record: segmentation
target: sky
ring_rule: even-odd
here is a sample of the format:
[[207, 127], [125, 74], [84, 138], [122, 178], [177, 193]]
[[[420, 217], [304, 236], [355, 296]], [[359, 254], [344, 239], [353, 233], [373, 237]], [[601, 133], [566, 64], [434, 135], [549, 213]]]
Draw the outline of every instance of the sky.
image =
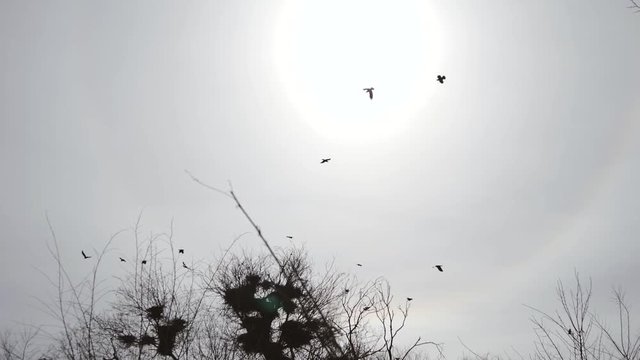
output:
[[[640, 260], [640, 190], [640, 17], [625, 0], [453, 1], [189, 1], [1, 1], [0, 6], [0, 321], [5, 327], [47, 320], [38, 301], [52, 295], [44, 275], [56, 269], [46, 247], [51, 241], [46, 215], [55, 229], [67, 268], [80, 279], [89, 270], [79, 251], [95, 252], [118, 230], [131, 228], [141, 212], [143, 232], [166, 232], [173, 222], [174, 240], [192, 261], [206, 261], [251, 227], [229, 200], [194, 183], [184, 169], [216, 188], [233, 189], [273, 246], [304, 245], [319, 269], [328, 263], [363, 280], [385, 276], [397, 298], [414, 297], [406, 335], [445, 343], [447, 356], [457, 357], [463, 352], [458, 337], [477, 352], [530, 351], [534, 336], [526, 304], [550, 311], [558, 307], [553, 294], [558, 279], [570, 284], [575, 270], [593, 281], [595, 311], [606, 316], [614, 311], [610, 289], [623, 286], [631, 303], [640, 304]], [[113, 263], [105, 262], [104, 277], [124, 271], [116, 256], [127, 257], [133, 247], [132, 235], [126, 231], [113, 242]], [[263, 249], [253, 232], [238, 242], [238, 249]], [[446, 266], [443, 274], [432, 269], [435, 263]], [[434, 80], [438, 74], [447, 75], [443, 85]], [[372, 101], [363, 89], [375, 87]]]

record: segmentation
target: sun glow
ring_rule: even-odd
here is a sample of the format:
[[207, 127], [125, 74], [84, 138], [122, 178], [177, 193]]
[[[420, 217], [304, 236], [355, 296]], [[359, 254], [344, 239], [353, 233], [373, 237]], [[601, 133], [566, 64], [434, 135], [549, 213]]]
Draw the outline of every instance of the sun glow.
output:
[[[410, 120], [425, 104], [434, 88], [440, 48], [433, 14], [426, 8], [425, 1], [327, 0], [317, 2], [293, 0], [285, 3], [278, 22], [275, 45], [275, 62], [286, 92], [301, 118], [322, 135], [334, 140], [353, 142], [364, 142], [384, 138], [406, 127]], [[375, 88], [372, 101], [363, 89], [368, 87]]]

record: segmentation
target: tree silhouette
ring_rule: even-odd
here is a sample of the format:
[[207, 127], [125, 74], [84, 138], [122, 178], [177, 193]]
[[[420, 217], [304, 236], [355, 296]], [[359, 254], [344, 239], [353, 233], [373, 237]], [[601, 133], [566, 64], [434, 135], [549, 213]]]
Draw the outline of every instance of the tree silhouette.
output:
[[[95, 251], [89, 274], [70, 274], [66, 269], [56, 236], [51, 226], [53, 245], [49, 247], [57, 268], [57, 279], [49, 279], [57, 289], [54, 301], [42, 303], [60, 325], [60, 331], [46, 333], [53, 341], [48, 348], [33, 348], [33, 341], [16, 339], [8, 334], [0, 338], [1, 359], [34, 358], [15, 354], [43, 354], [38, 359], [186, 359], [243, 360], [261, 358], [268, 360], [284, 360], [302, 358], [313, 360], [330, 360], [379, 358], [383, 350], [397, 357], [402, 355], [395, 346], [385, 347], [381, 343], [390, 339], [385, 332], [386, 320], [376, 321], [378, 311], [390, 311], [391, 297], [386, 303], [370, 289], [329, 266], [322, 272], [313, 272], [309, 256], [300, 248], [280, 249], [277, 254], [270, 248], [268, 253], [234, 255], [230, 251], [237, 237], [219, 259], [214, 259], [207, 264], [195, 259], [192, 271], [182, 271], [182, 259], [173, 247], [173, 230], [140, 239], [140, 217], [129, 233], [133, 235], [135, 248], [127, 252], [131, 267], [117, 267], [123, 274], [116, 277], [101, 270], [102, 260], [112, 251], [111, 244], [121, 232], [115, 234], [100, 251]], [[345, 321], [358, 311], [359, 322]], [[351, 304], [345, 299], [362, 299]], [[104, 287], [106, 279], [113, 279]]]

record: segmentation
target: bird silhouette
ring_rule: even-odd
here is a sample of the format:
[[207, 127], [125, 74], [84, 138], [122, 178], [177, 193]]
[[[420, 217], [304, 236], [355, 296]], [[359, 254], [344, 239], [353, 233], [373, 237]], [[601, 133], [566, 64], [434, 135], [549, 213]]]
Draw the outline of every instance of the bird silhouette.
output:
[[321, 164], [326, 163], [327, 163], [332, 159], [330, 158], [324, 158], [321, 160]]
[[178, 249], [178, 253], [180, 254], [184, 254], [184, 249]]
[[355, 264], [360, 267], [364, 266], [363, 265], [359, 263]]
[[141, 263], [143, 265], [147, 264], [147, 261], [146, 260], [142, 260]]
[[87, 256], [83, 250], [81, 252], [84, 259], [88, 259], [92, 257], [91, 256]]
[[349, 293], [350, 290], [349, 289], [345, 289], [344, 291], [345, 293]]
[[443, 272], [443, 265], [436, 265], [434, 266], [438, 271]]
[[120, 262], [126, 262], [126, 260], [124, 258], [120, 257], [119, 258]]
[[287, 238], [292, 239], [293, 239], [293, 236], [286, 236]]
[[366, 306], [362, 308], [364, 309], [362, 310], [366, 311], [370, 309], [372, 307], [368, 306]]
[[412, 301], [413, 299], [414, 298], [408, 297], [407, 296], [407, 301]]
[[572, 335], [572, 330], [570, 329], [568, 329], [568, 335], [572, 336], [570, 335]]
[[442, 75], [438, 75], [437, 77], [437, 81], [441, 83], [442, 84], [443, 84], [445, 79], [446, 79], [446, 76]]
[[183, 260], [182, 264], [183, 268], [184, 268], [189, 270], [189, 268], [185, 263]]
[[364, 88], [363, 90], [367, 92], [369, 95], [370, 99], [374, 98], [373, 97], [373, 92], [374, 88], [372, 87], [368, 88]]

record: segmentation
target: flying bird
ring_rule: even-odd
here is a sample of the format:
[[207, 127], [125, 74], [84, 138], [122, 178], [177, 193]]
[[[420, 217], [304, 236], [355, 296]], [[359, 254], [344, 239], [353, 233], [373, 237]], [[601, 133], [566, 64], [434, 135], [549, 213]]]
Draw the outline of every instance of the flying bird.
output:
[[126, 260], [124, 258], [120, 257], [119, 258], [120, 262], [126, 262]]
[[84, 259], [88, 259], [92, 257], [91, 256], [87, 256], [83, 250], [81, 252]]
[[142, 260], [141, 263], [143, 265], [147, 264], [147, 261], [146, 260]]
[[355, 264], [360, 267], [364, 266], [363, 265], [359, 263]]
[[445, 79], [446, 79], [446, 76], [442, 75], [438, 75], [437, 77], [437, 81], [441, 83], [442, 84], [443, 84]]
[[326, 163], [327, 163], [332, 159], [330, 158], [324, 158], [321, 160], [321, 164]]
[[293, 236], [286, 236], [287, 238], [292, 239], [293, 239]]
[[190, 268], [185, 264], [185, 263], [183, 260], [182, 264], [183, 268], [188, 269]]
[[436, 265], [434, 266], [438, 271], [443, 272], [443, 265]]
[[407, 301], [412, 301], [413, 299], [414, 298], [408, 297], [407, 296]]
[[178, 253], [180, 254], [184, 254], [184, 249], [178, 249]]
[[372, 307], [368, 306], [366, 306], [362, 308], [364, 309], [362, 310], [366, 311], [370, 309]]
[[373, 92], [374, 88], [372, 87], [368, 88], [364, 88], [363, 90], [367, 92], [369, 95], [370, 99], [374, 98], [373, 97]]

